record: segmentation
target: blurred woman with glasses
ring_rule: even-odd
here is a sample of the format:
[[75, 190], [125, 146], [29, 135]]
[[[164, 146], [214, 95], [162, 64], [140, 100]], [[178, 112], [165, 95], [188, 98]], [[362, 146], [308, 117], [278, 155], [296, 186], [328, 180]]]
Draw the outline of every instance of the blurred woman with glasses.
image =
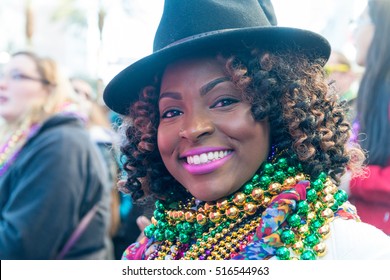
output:
[[[55, 62], [47, 58], [42, 58], [30, 52], [18, 52], [11, 57], [10, 61], [6, 64], [0, 77], [0, 116], [5, 121], [0, 130], [0, 259], [101, 259], [107, 257], [106, 246], [107, 239], [109, 196], [104, 193], [106, 181], [105, 172], [97, 157], [97, 152], [90, 141], [82, 120], [78, 113], [73, 90], [67, 78], [61, 75]], [[80, 222], [88, 212], [87, 226], [80, 230], [80, 234], [70, 237]]]

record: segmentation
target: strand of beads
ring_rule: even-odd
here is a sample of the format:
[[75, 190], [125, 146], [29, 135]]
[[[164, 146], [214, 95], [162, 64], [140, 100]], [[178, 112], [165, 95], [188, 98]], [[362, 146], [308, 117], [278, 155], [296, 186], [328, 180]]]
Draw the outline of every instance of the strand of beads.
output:
[[[157, 201], [152, 224], [145, 229], [145, 235], [149, 238], [153, 238], [157, 241], [162, 242], [156, 253], [151, 254], [150, 258], [164, 259], [181, 257], [184, 251], [188, 249], [184, 259], [229, 259], [239, 250], [243, 248], [253, 232], [260, 221], [250, 217], [262, 212], [268, 205], [272, 197], [284, 190], [293, 187], [298, 181], [305, 180], [305, 175], [296, 173], [302, 168], [289, 167], [286, 159], [281, 158], [274, 163], [264, 163], [261, 173], [256, 175], [236, 193], [215, 202], [207, 202], [198, 207], [195, 203], [195, 199], [166, 207], [163, 202]], [[222, 238], [226, 238], [234, 241], [226, 243]], [[242, 223], [243, 219], [247, 222]]]
[[347, 195], [343, 190], [339, 190], [326, 175], [325, 173], [321, 173], [317, 179], [310, 182], [310, 186], [306, 190], [307, 199], [299, 202], [294, 212], [290, 214], [287, 220], [288, 224], [280, 235], [282, 241], [285, 245], [276, 249], [276, 255], [278, 259], [286, 260], [299, 258], [303, 260], [311, 260], [324, 255], [327, 249], [324, 240], [329, 236], [330, 230], [329, 223], [334, 219], [334, 213], [343, 203], [347, 201]]
[[24, 123], [20, 129], [19, 129], [9, 137], [5, 144], [1, 147], [0, 152], [0, 175], [4, 173], [8, 166], [10, 161], [12, 160], [17, 152], [21, 147], [24, 143], [29, 134], [29, 127], [27, 122], [25, 123]]

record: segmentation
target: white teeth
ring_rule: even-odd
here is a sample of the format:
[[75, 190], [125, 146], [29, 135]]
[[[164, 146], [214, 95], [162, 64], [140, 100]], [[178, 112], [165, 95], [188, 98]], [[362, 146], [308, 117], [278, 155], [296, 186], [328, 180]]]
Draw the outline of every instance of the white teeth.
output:
[[189, 156], [186, 158], [188, 164], [194, 164], [196, 165], [203, 164], [217, 160], [226, 157], [229, 153], [230, 155], [230, 151], [224, 150], [226, 151], [217, 151], [213, 152], [203, 153], [199, 155]]
[[200, 164], [200, 157], [197, 155], [196, 154], [193, 158], [194, 165], [195, 164]]
[[200, 155], [200, 162], [203, 163], [207, 163], [208, 162], [208, 158], [207, 154], [204, 153]]

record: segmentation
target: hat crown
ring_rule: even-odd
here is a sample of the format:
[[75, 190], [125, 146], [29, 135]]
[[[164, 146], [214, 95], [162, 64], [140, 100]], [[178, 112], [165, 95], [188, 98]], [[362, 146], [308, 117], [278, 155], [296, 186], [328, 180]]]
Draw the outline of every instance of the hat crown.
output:
[[266, 26], [271, 26], [266, 15], [273, 14], [273, 11], [263, 11], [263, 7], [266, 9], [273, 6], [261, 5], [258, 0], [165, 0], [164, 8], [161, 20], [155, 36], [153, 50], [155, 52], [184, 39], [210, 32], [216, 32], [228, 29], [255, 27]]

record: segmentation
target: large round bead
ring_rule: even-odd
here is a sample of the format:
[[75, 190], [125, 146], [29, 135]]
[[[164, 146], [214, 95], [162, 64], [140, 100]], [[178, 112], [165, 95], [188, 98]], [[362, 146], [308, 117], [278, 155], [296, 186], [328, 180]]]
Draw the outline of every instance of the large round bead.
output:
[[244, 193], [240, 192], [239, 192], [235, 194], [233, 200], [234, 204], [238, 206], [242, 206], [245, 202], [246, 198], [246, 195]]
[[186, 233], [192, 233], [194, 230], [194, 228], [192, 224], [188, 222], [184, 222], [182, 226], [182, 230]]
[[318, 197], [317, 192], [315, 189], [309, 189], [306, 191], [307, 199], [310, 202], [314, 202], [317, 198]]
[[247, 195], [251, 194], [252, 191], [254, 187], [253, 186], [251, 183], [246, 183], [248, 184], [245, 184], [242, 190], [244, 193], [245, 194]]
[[281, 158], [277, 161], [277, 165], [279, 168], [284, 170], [288, 168], [288, 166], [287, 159], [285, 158]]
[[313, 219], [310, 224], [310, 228], [312, 231], [316, 231], [324, 224], [324, 220], [320, 218], [316, 219]]
[[230, 219], [236, 219], [238, 217], [239, 213], [239, 209], [235, 206], [232, 206], [226, 210], [226, 216]]
[[273, 177], [274, 179], [275, 180], [280, 183], [283, 183], [286, 178], [286, 175], [283, 171], [279, 170], [277, 171], [276, 171]]
[[156, 220], [154, 216], [152, 217], [151, 218], [151, 223], [156, 226], [157, 226], [158, 221]]
[[309, 232], [309, 226], [306, 224], [304, 224], [300, 226], [298, 230], [299, 233], [303, 236], [307, 236]]
[[190, 239], [190, 236], [188, 234], [184, 233], [180, 233], [179, 236], [179, 241], [184, 244], [188, 243]]
[[301, 220], [300, 216], [296, 214], [293, 214], [289, 216], [287, 220], [289, 225], [292, 227], [296, 227], [300, 225], [301, 221]]
[[215, 206], [215, 204], [211, 202], [206, 202], [204, 206], [204, 211], [205, 209], [206, 213], [212, 210]]
[[291, 177], [287, 177], [289, 178], [285, 179], [283, 184], [290, 187], [294, 185], [295, 185], [296, 181], [295, 178]]
[[321, 191], [324, 187], [324, 186], [323, 182], [319, 179], [315, 180], [315, 181], [311, 183], [311, 185], [317, 192]]
[[329, 235], [330, 231], [330, 227], [329, 224], [326, 224], [322, 226], [318, 229], [318, 232], [323, 239], [326, 239]]
[[162, 202], [158, 200], [155, 202], [155, 205], [156, 209], [157, 209], [162, 212], [164, 212], [165, 208]]
[[229, 204], [227, 199], [221, 199], [216, 202], [217, 207], [219, 210], [223, 210], [228, 209], [226, 208], [230, 205]]
[[300, 254], [302, 253], [304, 249], [304, 245], [302, 241], [300, 240], [296, 242], [292, 245], [292, 248], [295, 253]]
[[272, 163], [268, 163], [264, 164], [263, 172], [268, 175], [272, 174], [274, 171], [274, 167]]
[[165, 214], [164, 213], [157, 210], [155, 210], [153, 214], [153, 216], [154, 216], [156, 220], [163, 220], [165, 218]]
[[196, 217], [197, 222], [202, 225], [205, 225], [207, 222], [207, 218], [204, 214], [200, 213], [198, 213]]
[[333, 219], [334, 217], [334, 212], [329, 208], [327, 208], [321, 212], [321, 217], [323, 217], [325, 219]]
[[156, 231], [156, 226], [152, 224], [148, 225], [146, 228], [145, 226], [144, 233], [147, 238], [151, 238], [153, 236], [155, 229]]
[[339, 190], [335, 193], [337, 194], [334, 194], [334, 198], [340, 203], [340, 205], [348, 200], [348, 196], [346, 192], [343, 190]]
[[194, 222], [195, 218], [196, 220], [196, 216], [193, 210], [189, 210], [185, 212], [184, 216], [186, 221], [191, 223]]
[[158, 220], [157, 227], [158, 229], [165, 230], [168, 226], [169, 225], [168, 222], [164, 221], [165, 220], [160, 220], [159, 222]]
[[319, 243], [313, 247], [314, 252], [319, 256], [320, 256], [320, 257], [325, 255], [326, 254], [326, 250], [327, 248], [325, 243], [323, 242], [321, 242]]
[[282, 241], [286, 244], [291, 244], [293, 243], [295, 239], [295, 235], [293, 231], [291, 230], [285, 230], [281, 233], [281, 237], [280, 235]]
[[176, 239], [176, 235], [175, 232], [169, 229], [166, 229], [165, 232], [165, 238], [168, 240], [173, 241]]
[[305, 175], [302, 173], [300, 173], [296, 175], [295, 178], [298, 182], [301, 181], [305, 180]]
[[307, 214], [309, 210], [309, 206], [307, 202], [303, 200], [301, 201], [299, 201], [297, 207], [297, 213], [300, 215], [305, 215]]
[[303, 252], [302, 253], [300, 257], [301, 260], [315, 260], [316, 258], [316, 257], [315, 253], [311, 250], [306, 250]]
[[178, 214], [178, 220], [183, 221], [185, 220], [184, 211], [180, 210], [179, 209], [177, 216]]
[[307, 221], [310, 221], [316, 218], [317, 214], [316, 216], [316, 212], [312, 211], [310, 211], [309, 213], [308, 211], [307, 217]]
[[304, 240], [304, 242], [307, 246], [312, 247], [320, 242], [320, 240], [317, 236], [316, 234], [311, 234], [307, 236]]
[[276, 257], [281, 260], [288, 260], [290, 257], [290, 252], [287, 247], [282, 246], [284, 247], [280, 247], [276, 249]]
[[261, 201], [263, 199], [264, 195], [264, 190], [260, 188], [254, 188], [251, 194], [251, 197], [256, 201]]
[[209, 213], [209, 219], [212, 221], [210, 222], [216, 223], [220, 221], [221, 219], [221, 213], [218, 211], [214, 211]]
[[325, 182], [327, 178], [327, 174], [325, 172], [321, 172], [318, 177], [318, 179], [322, 181], [323, 182]]
[[264, 176], [261, 176], [259, 181], [260, 185], [262, 188], [266, 188], [271, 182], [271, 177], [267, 175], [262, 175]]
[[270, 194], [275, 195], [280, 193], [282, 188], [282, 185], [280, 183], [276, 182], [274, 183], [273, 183], [268, 186], [268, 190]]
[[249, 202], [244, 205], [244, 209], [245, 213], [249, 214], [247, 215], [252, 215], [256, 213], [257, 208], [256, 205], [250, 202]]
[[325, 195], [322, 199], [322, 201], [325, 203], [331, 204], [333, 203], [335, 199], [334, 198], [331, 194], [329, 194]]
[[165, 236], [163, 231], [157, 229], [157, 230], [154, 231], [154, 236], [157, 241], [161, 241], [164, 240]]

